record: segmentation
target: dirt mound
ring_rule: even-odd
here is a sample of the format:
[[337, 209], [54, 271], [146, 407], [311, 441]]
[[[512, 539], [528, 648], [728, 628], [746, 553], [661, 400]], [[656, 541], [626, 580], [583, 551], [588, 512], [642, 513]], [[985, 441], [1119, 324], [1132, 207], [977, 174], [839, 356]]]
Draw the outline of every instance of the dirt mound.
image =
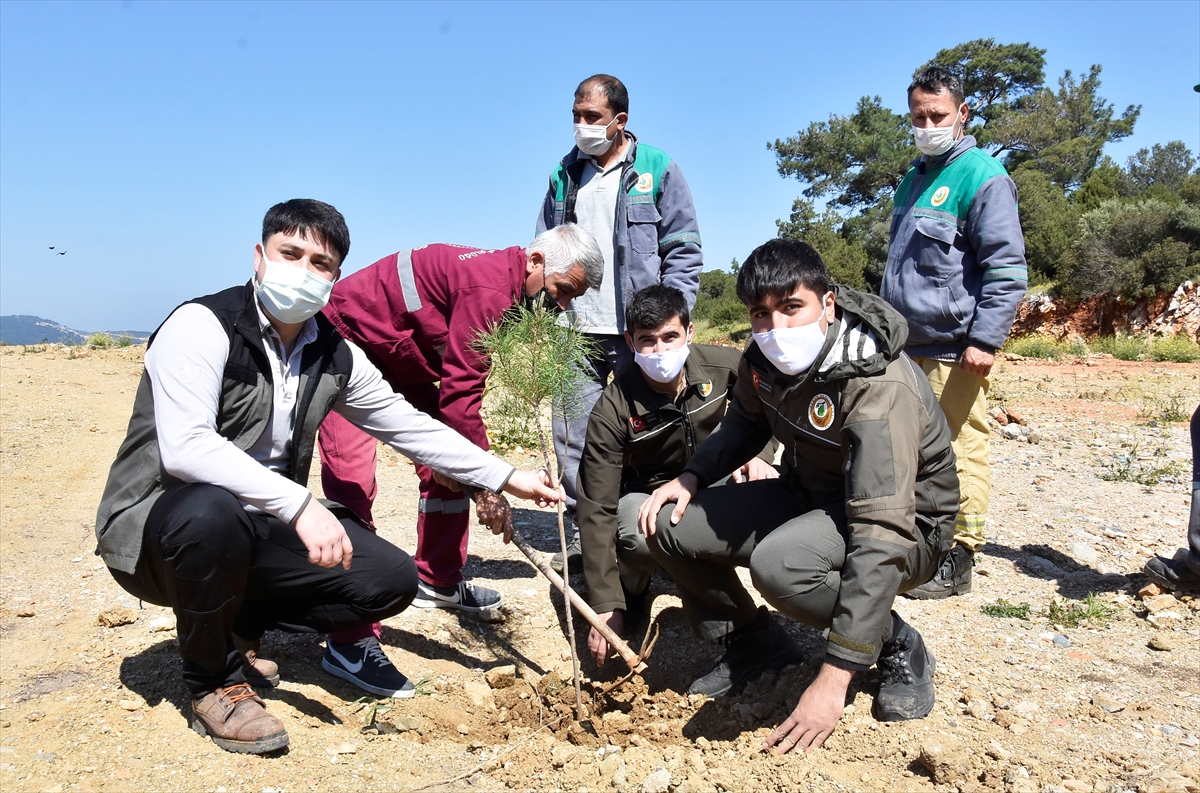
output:
[[1172, 294], [1160, 293], [1152, 299], [1131, 303], [1106, 295], [1074, 300], [1053, 297], [1044, 293], [1030, 295], [1020, 304], [1011, 335], [1018, 336], [1039, 333], [1062, 339], [1089, 341], [1101, 336], [1150, 334], [1156, 336], [1172, 336], [1180, 334], [1200, 341], [1200, 283], [1185, 282]]

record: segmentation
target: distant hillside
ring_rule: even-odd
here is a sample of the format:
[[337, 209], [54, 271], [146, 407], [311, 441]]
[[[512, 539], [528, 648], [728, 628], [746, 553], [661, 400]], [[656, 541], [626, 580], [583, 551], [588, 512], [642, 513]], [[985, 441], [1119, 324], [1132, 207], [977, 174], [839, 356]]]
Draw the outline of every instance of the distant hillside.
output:
[[[93, 332], [81, 331], [69, 328], [56, 322], [39, 317], [27, 315], [0, 315], [0, 342], [15, 345], [21, 344], [60, 343], [71, 345], [82, 344]], [[98, 331], [107, 334], [115, 340], [121, 336], [131, 336], [136, 343], [143, 343], [151, 333], [145, 331]]]

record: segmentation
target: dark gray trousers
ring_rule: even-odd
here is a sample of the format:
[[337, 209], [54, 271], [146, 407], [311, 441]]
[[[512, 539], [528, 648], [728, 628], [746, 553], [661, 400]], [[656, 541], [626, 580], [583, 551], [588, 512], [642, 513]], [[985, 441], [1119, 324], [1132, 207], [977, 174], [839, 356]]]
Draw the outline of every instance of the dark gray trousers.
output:
[[1186, 563], [1195, 573], [1200, 573], [1200, 406], [1191, 416], [1190, 427], [1193, 462], [1192, 487], [1192, 501], [1187, 536], [1189, 548]]
[[341, 521], [355, 549], [350, 569], [320, 567], [308, 561], [307, 551], [291, 525], [262, 513], [248, 513], [231, 493], [209, 484], [181, 484], [168, 489], [156, 503], [147, 520], [141, 557], [133, 575], [110, 569], [115, 581], [134, 597], [175, 610], [184, 682], [197, 700], [219, 687], [245, 682], [241, 660], [232, 642], [233, 632], [252, 641], [271, 628], [292, 632], [330, 632], [378, 621], [401, 612], [411, 603], [417, 588], [416, 567], [409, 555], [349, 519]]
[[[829, 628], [841, 586], [840, 571], [846, 559], [847, 525], [843, 504], [805, 511], [781, 478], [706, 489], [689, 505], [678, 525], [668, 523], [674, 504], [667, 504], [659, 514], [656, 534], [646, 541], [651, 552], [679, 587], [686, 614], [696, 634], [713, 641], [754, 620], [756, 604], [737, 576], [735, 567], [748, 567], [755, 587], [769, 604], [788, 617], [821, 630]], [[926, 543], [917, 543], [906, 566], [911, 573], [908, 586], [918, 585], [931, 578], [936, 568], [935, 550]]]

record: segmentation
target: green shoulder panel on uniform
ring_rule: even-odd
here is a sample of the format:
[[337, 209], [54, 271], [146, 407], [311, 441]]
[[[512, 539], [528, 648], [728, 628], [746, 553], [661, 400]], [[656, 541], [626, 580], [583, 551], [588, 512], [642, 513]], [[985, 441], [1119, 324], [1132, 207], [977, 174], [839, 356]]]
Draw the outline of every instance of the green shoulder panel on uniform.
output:
[[556, 204], [561, 205], [565, 200], [565, 194], [568, 180], [565, 167], [560, 162], [551, 173], [550, 180], [555, 192], [555, 200]]
[[663, 176], [672, 159], [662, 150], [638, 142], [635, 158], [633, 165], [639, 176], [629, 190], [630, 196], [653, 194], [656, 201], [661, 196]]
[[1007, 176], [1007, 172], [999, 161], [976, 147], [962, 154], [947, 166], [929, 169], [926, 178], [921, 186], [921, 194], [914, 199], [910, 194], [916, 174], [916, 167], [909, 170], [896, 193], [895, 204], [897, 213], [903, 211], [911, 205], [911, 211], [914, 216], [934, 219], [961, 229], [965, 227], [973, 198], [983, 184], [996, 176]]

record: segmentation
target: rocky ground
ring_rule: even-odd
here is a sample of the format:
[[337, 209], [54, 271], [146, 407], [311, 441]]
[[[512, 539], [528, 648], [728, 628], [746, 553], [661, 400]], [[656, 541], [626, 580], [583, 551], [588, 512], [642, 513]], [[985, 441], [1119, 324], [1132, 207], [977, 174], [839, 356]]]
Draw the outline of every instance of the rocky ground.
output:
[[[620, 664], [584, 665], [587, 721], [580, 726], [568, 716], [574, 696], [557, 595], [513, 547], [476, 528], [468, 575], [503, 592], [506, 603], [501, 623], [414, 609], [386, 622], [382, 640], [399, 667], [422, 684], [412, 701], [374, 705], [320, 670], [321, 637], [267, 634], [262, 653], [279, 661], [284, 683], [264, 696], [291, 733], [291, 746], [278, 757], [227, 754], [188, 729], [171, 613], [126, 597], [93, 554], [92, 520], [109, 462], [121, 440], [141, 368], [142, 347], [103, 351], [0, 347], [0, 787], [7, 791], [127, 790], [286, 791], [368, 789], [638, 791], [862, 790], [1149, 791], [1196, 792], [1200, 782], [1200, 602], [1147, 592], [1141, 565], [1153, 554], [1172, 554], [1184, 538], [1191, 461], [1184, 421], [1200, 399], [1200, 366], [1125, 363], [1099, 357], [1068, 364], [1006, 359], [994, 380], [993, 403], [1009, 408], [993, 438], [994, 490], [988, 535], [971, 595], [935, 602], [900, 601], [897, 609], [924, 634], [938, 661], [938, 704], [924, 721], [879, 725], [869, 715], [877, 678], [856, 679], [843, 721], [824, 749], [802, 756], [773, 757], [756, 751], [763, 736], [784, 717], [814, 673], [824, 642], [818, 633], [788, 622], [788, 628], [813, 655], [809, 663], [766, 678], [736, 698], [688, 698], [686, 685], [715, 659], [718, 650], [691, 637], [670, 581], [656, 579], [653, 615], [660, 632], [647, 675], [603, 692], [621, 676]], [[377, 514], [384, 536], [410, 551], [414, 546], [415, 478], [404, 460], [384, 452]], [[523, 504], [517, 520], [535, 545], [550, 551], [557, 537], [551, 515]]]

